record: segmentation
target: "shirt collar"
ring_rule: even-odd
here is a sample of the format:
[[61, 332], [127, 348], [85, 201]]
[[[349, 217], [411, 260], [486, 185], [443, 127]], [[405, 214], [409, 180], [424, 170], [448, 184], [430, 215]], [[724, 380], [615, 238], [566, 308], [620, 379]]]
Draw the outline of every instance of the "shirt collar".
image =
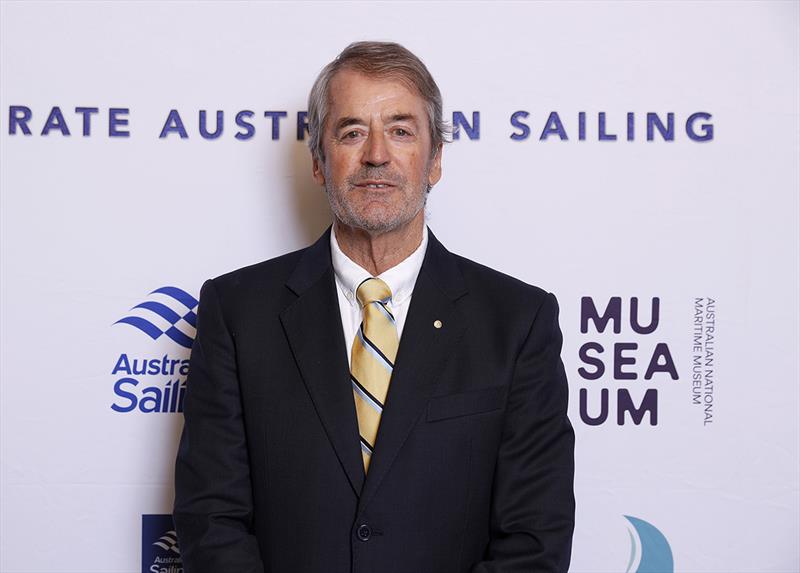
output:
[[[389, 287], [392, 293], [392, 303], [401, 304], [412, 294], [415, 283], [421, 268], [427, 246], [428, 238], [427, 226], [423, 226], [423, 232], [422, 241], [415, 251], [397, 265], [385, 271], [377, 277], [384, 281]], [[355, 292], [361, 282], [372, 275], [344, 254], [336, 239], [333, 228], [330, 234], [330, 242], [333, 268], [337, 285], [351, 305], [357, 304]]]

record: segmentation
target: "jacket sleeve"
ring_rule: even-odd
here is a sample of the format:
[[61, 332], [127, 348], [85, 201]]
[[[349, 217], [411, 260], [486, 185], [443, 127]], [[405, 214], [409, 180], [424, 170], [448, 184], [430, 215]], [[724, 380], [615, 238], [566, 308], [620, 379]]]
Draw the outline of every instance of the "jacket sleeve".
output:
[[567, 572], [570, 562], [575, 506], [573, 487], [574, 465], [574, 434], [567, 416], [568, 389], [565, 371], [560, 357], [562, 337], [558, 324], [558, 304], [554, 295], [548, 294], [538, 310], [517, 359], [507, 405], [505, 424], [494, 477], [490, 518], [490, 540], [482, 561], [472, 566], [471, 573], [554, 572]]
[[234, 338], [226, 325], [214, 282], [208, 279], [201, 289], [196, 336], [191, 352], [184, 406], [184, 426], [178, 450], [175, 469], [175, 501], [173, 513], [184, 569], [188, 573], [218, 573], [222, 571], [235, 571], [239, 573], [264, 573], [256, 539], [252, 532], [253, 505], [248, 455], [235, 356]]

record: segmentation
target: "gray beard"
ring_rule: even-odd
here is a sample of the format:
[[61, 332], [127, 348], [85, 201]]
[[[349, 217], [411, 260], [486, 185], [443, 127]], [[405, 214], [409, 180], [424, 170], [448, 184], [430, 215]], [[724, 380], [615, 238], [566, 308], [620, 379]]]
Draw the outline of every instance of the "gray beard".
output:
[[[391, 219], [366, 217], [355, 211], [344, 201], [340, 200], [342, 194], [333, 192], [326, 182], [326, 192], [332, 214], [338, 221], [347, 226], [378, 234], [394, 230], [414, 219], [421, 210], [426, 206], [429, 189], [422, 193], [420, 200], [417, 205], [409, 206], [407, 205]], [[378, 179], [387, 179], [399, 185], [407, 186], [409, 181], [395, 177], [388, 177], [378, 168], [374, 168], [366, 173], [347, 179], [344, 185], [351, 186], [358, 180], [371, 178]], [[427, 169], [422, 181], [427, 181], [428, 173]], [[331, 181], [326, 169], [326, 181]]]
[[404, 210], [395, 217], [389, 219], [364, 217], [361, 214], [350, 209], [349, 205], [339, 201], [337, 196], [333, 195], [326, 189], [328, 195], [329, 203], [333, 216], [342, 223], [350, 227], [364, 230], [373, 233], [385, 233], [396, 229], [414, 219], [419, 212], [426, 207], [427, 199], [427, 192], [422, 196], [422, 200], [418, 206], [411, 212]]

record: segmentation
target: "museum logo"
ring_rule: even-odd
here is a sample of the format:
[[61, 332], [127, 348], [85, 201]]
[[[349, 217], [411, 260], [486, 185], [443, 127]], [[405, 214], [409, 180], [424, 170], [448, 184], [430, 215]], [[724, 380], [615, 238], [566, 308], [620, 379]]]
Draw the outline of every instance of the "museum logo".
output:
[[637, 297], [626, 299], [618, 295], [605, 299], [583, 296], [580, 307], [580, 332], [588, 339], [579, 347], [578, 354], [581, 365], [578, 370], [582, 385], [579, 391], [579, 410], [581, 422], [591, 426], [598, 426], [613, 420], [621, 426], [629, 422], [640, 425], [646, 418], [650, 426], [657, 426], [659, 417], [659, 388], [680, 379], [668, 342], [661, 338], [659, 328], [662, 322], [660, 297], [641, 299]]

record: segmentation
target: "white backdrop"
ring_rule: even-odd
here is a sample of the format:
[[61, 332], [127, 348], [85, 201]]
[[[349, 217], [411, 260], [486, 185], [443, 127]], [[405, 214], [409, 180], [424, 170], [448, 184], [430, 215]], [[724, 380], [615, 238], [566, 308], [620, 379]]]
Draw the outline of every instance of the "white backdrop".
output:
[[[307, 245], [330, 223], [325, 198], [311, 178], [308, 151], [296, 135], [296, 122], [317, 71], [352, 40], [398, 40], [424, 59], [443, 91], [447, 116], [479, 114], [479, 136], [466, 132], [445, 150], [443, 180], [430, 194], [429, 225], [449, 249], [552, 291], [559, 297], [575, 430], [577, 515], [572, 572], [671, 570], [689, 572], [800, 571], [798, 330], [800, 143], [800, 4], [791, 1], [749, 3], [383, 3], [2, 3], [0, 94], [2, 289], [0, 570], [4, 572], [149, 572], [162, 530], [143, 529], [143, 516], [171, 512], [173, 460], [183, 417], [174, 411], [151, 412], [165, 388], [181, 387], [180, 363], [189, 350], [165, 334], [154, 339], [124, 317], [136, 316], [165, 331], [173, 322], [161, 306], [139, 303], [160, 302], [180, 314], [176, 329], [192, 336], [190, 307], [154, 290], [170, 285], [196, 297], [203, 279]], [[581, 301], [588, 296], [602, 313], [612, 297], [620, 297], [620, 332], [581, 331]], [[619, 425], [618, 389], [637, 408], [644, 396], [658, 397], [638, 425], [627, 412]], [[658, 326], [651, 334], [637, 334], [629, 323], [632, 296], [639, 300], [639, 324], [650, 324], [652, 299], [659, 301]], [[218, 109], [225, 115], [222, 135], [210, 140], [199, 135], [199, 110], [205, 110], [213, 133]], [[674, 136], [647, 135], [648, 112], [665, 124], [673, 113]], [[237, 140], [236, 114], [250, 109], [253, 137]], [[585, 344], [601, 343], [605, 374], [594, 380], [580, 374], [597, 371], [597, 350], [580, 353]], [[186, 139], [175, 130], [159, 138], [172, 109], [185, 125]], [[604, 388], [608, 393], [608, 419], [597, 426], [586, 422], [599, 415]], [[286, 111], [275, 140], [266, 111]], [[144, 373], [125, 372], [125, 360], [152, 360]], [[528, 138], [510, 120], [517, 111], [527, 111]], [[635, 381], [614, 373], [614, 344], [623, 362], [618, 371], [637, 373]], [[563, 124], [540, 139], [553, 111]], [[644, 378], [655, 349], [659, 372]], [[178, 572], [178, 561], [161, 561], [162, 571]], [[686, 121], [694, 113], [705, 114], [687, 130]], [[597, 133], [603, 113], [606, 138]]]

